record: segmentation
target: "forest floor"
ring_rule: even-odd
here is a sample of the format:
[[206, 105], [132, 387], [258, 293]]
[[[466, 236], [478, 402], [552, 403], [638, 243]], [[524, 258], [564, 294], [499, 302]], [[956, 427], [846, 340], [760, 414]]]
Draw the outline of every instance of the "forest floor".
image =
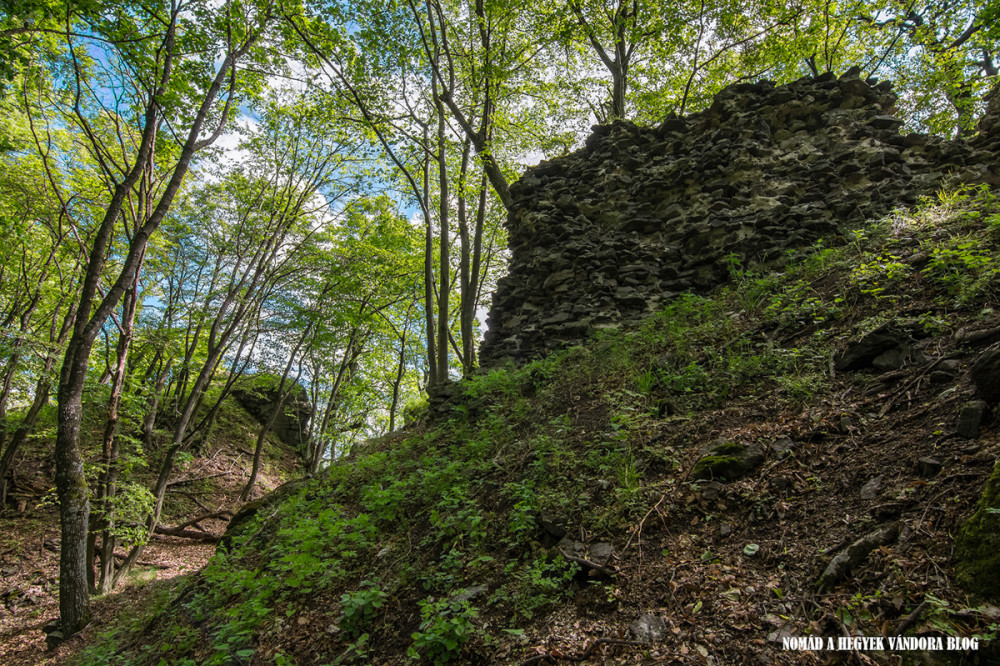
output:
[[[15, 471], [15, 499], [0, 516], [0, 663], [4, 666], [27, 666], [71, 663], [92, 638], [119, 624], [119, 616], [130, 617], [161, 599], [182, 580], [203, 567], [215, 551], [215, 542], [157, 534], [147, 545], [138, 565], [112, 593], [93, 598], [93, 620], [84, 630], [50, 651], [46, 648], [44, 627], [58, 619], [59, 540], [59, 518], [52, 488], [52, 468], [42, 453], [46, 443], [38, 440]], [[235, 407], [226, 408], [226, 428], [219, 432], [214, 446], [202, 456], [194, 458], [169, 486], [162, 524], [171, 527], [199, 514], [220, 513], [223, 517], [203, 520], [196, 527], [220, 537], [229, 521], [225, 516], [239, 509], [238, 496], [247, 479], [255, 426], [251, 417]], [[262, 496], [281, 484], [296, 467], [295, 453], [271, 437], [265, 450], [265, 460], [251, 499]], [[124, 557], [128, 550], [121, 548], [115, 554]]]
[[0, 554], [4, 575], [0, 584], [0, 662], [6, 666], [50, 666], [70, 662], [94, 636], [116, 625], [120, 615], [132, 615], [178, 583], [184, 577], [204, 566], [215, 550], [215, 545], [177, 537], [164, 537], [149, 544], [139, 566], [133, 571], [128, 580], [112, 593], [95, 598], [92, 606], [93, 619], [86, 629], [51, 651], [46, 649], [44, 626], [59, 618], [57, 590], [59, 566], [58, 543], [58, 516], [55, 507], [47, 507], [28, 517], [0, 518], [0, 531], [10, 537]]

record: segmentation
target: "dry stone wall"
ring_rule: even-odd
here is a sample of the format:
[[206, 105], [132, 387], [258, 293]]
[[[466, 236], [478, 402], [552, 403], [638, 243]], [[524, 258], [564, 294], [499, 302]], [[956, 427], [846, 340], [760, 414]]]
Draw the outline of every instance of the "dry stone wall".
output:
[[980, 122], [981, 132], [970, 141], [951, 141], [924, 134], [899, 135], [902, 122], [892, 115], [895, 99], [890, 82], [864, 81], [853, 70], [838, 79], [830, 73], [777, 87], [771, 82], [732, 85], [721, 92], [708, 110], [686, 117], [668, 117], [660, 127], [642, 127], [624, 121], [596, 128], [583, 149], [529, 169], [511, 188], [514, 201], [507, 222], [511, 255], [508, 275], [499, 281], [488, 319], [488, 330], [480, 355], [483, 366], [538, 356], [564, 344], [579, 342], [596, 329], [627, 325], [643, 318], [681, 291], [707, 292], [727, 280], [727, 256], [736, 255], [743, 266], [777, 264], [795, 249], [843, 236], [856, 223], [914, 202], [951, 181], [1000, 184], [1000, 122]]

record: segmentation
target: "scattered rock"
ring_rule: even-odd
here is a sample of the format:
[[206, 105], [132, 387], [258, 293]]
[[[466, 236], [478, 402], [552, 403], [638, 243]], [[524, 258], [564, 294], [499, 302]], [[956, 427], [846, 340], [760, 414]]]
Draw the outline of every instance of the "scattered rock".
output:
[[783, 438], [774, 441], [769, 444], [769, 448], [777, 458], [782, 459], [789, 455], [794, 447], [794, 442], [788, 438]]
[[701, 485], [701, 498], [706, 501], [713, 501], [719, 498], [723, 485], [717, 481], [709, 481]]
[[941, 361], [940, 361], [936, 367], [940, 371], [946, 372], [953, 375], [961, 368], [961, 363], [955, 359], [946, 359]]
[[935, 476], [942, 470], [942, 462], [933, 457], [928, 456], [918, 459], [917, 464], [917, 471], [921, 477], [928, 478]]
[[716, 440], [703, 450], [703, 455], [696, 463], [692, 473], [695, 479], [721, 479], [732, 481], [741, 478], [757, 467], [764, 459], [763, 451], [759, 445], [755, 444], [746, 445], [725, 440]]
[[588, 551], [589, 559], [597, 563], [602, 564], [608, 563], [615, 553], [614, 547], [609, 543], [603, 542], [599, 542], [591, 545]]
[[771, 478], [770, 484], [773, 488], [779, 491], [784, 491], [790, 488], [794, 485], [792, 480], [787, 477], [783, 476]]
[[661, 617], [650, 614], [643, 614], [629, 625], [629, 630], [636, 641], [643, 643], [653, 643], [661, 641], [668, 635], [669, 631], [665, 622]]
[[544, 512], [536, 516], [536, 521], [541, 528], [549, 535], [553, 537], [557, 540], [562, 539], [567, 533], [567, 522], [565, 518], [561, 517], [556, 517]]
[[860, 498], [868, 500], [873, 499], [878, 496], [884, 476], [879, 475], [869, 480], [862, 488], [860, 492]]
[[65, 640], [65, 637], [61, 630], [58, 619], [49, 622], [43, 627], [43, 631], [46, 635], [46, 649], [50, 651], [54, 649]]
[[615, 572], [611, 565], [611, 561], [615, 554], [615, 550], [612, 544], [603, 542], [589, 544], [575, 540], [567, 536], [562, 539], [557, 546], [560, 553], [568, 560], [580, 565], [583, 572], [590, 576], [597, 575], [609, 577], [614, 576]]
[[929, 373], [929, 378], [931, 382], [941, 384], [950, 381], [955, 377], [951, 372], [936, 370]]
[[856, 341], [849, 344], [842, 354], [835, 358], [835, 368], [839, 371], [853, 371], [865, 369], [875, 366], [882, 370], [894, 369], [902, 366], [903, 350], [909, 339], [899, 334], [883, 331], [877, 331], [867, 335]]
[[909, 350], [903, 346], [897, 346], [880, 354], [872, 360], [872, 366], [881, 371], [885, 372], [898, 369], [904, 365], [907, 354]]
[[818, 589], [827, 590], [843, 578], [864, 561], [869, 553], [876, 548], [894, 542], [899, 534], [899, 523], [892, 523], [871, 532], [855, 542], [834, 556], [818, 580]]
[[988, 403], [995, 404], [1000, 402], [1000, 350], [990, 350], [981, 354], [971, 369], [971, 378], [978, 392]]
[[723, 538], [728, 537], [732, 532], [732, 526], [727, 523], [721, 523], [719, 529], [719, 536]]
[[976, 400], [964, 404], [959, 413], [956, 430], [958, 435], [967, 439], [973, 439], [979, 436], [980, 427], [986, 420], [988, 412], [988, 406], [986, 402], [982, 400]]

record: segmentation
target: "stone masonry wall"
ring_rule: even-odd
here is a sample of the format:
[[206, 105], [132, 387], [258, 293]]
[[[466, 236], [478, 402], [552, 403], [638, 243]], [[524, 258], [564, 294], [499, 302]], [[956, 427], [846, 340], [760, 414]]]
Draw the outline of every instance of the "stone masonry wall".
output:
[[534, 357], [568, 343], [578, 343], [596, 329], [623, 326], [640, 320], [681, 291], [707, 292], [727, 280], [726, 256], [734, 253], [744, 266], [777, 264], [793, 249], [842, 236], [855, 224], [912, 202], [952, 181], [1000, 185], [1000, 122], [982, 122], [980, 133], [970, 141], [951, 141], [924, 134], [899, 135], [902, 122], [891, 115], [895, 100], [890, 82], [863, 81], [852, 70], [838, 79], [830, 73], [777, 87], [771, 82], [732, 85], [721, 92], [707, 111], [685, 117], [669, 117], [660, 127], [645, 128], [624, 121], [596, 128], [583, 149], [531, 168], [511, 187], [514, 200], [507, 222], [511, 255], [508, 275], [499, 281], [488, 319], [488, 330], [480, 354], [483, 366]]

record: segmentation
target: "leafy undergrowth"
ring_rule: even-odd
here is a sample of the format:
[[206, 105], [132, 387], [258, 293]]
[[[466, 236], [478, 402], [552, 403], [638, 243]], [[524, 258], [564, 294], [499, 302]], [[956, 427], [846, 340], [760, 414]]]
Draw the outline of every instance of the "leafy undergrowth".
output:
[[[605, 333], [590, 343], [517, 368], [495, 370], [462, 383], [460, 396], [306, 482], [295, 484], [231, 530], [232, 541], [170, 600], [91, 647], [83, 663], [176, 664], [497, 663], [779, 663], [908, 663], [923, 658], [919, 653], [783, 651], [781, 637], [952, 636], [979, 640], [979, 651], [930, 653], [933, 662], [990, 663], [998, 610], [954, 586], [952, 534], [971, 512], [1000, 450], [993, 427], [968, 440], [955, 435], [956, 412], [975, 392], [965, 370], [982, 350], [1000, 341], [1000, 313], [993, 310], [1000, 287], [1000, 204], [986, 191], [945, 195], [911, 213], [898, 213], [855, 233], [848, 244], [791, 258], [783, 274], [752, 273], [731, 262], [734, 285], [713, 297], [682, 296], [637, 330]], [[695, 479], [691, 473], [705, 446], [718, 440], [759, 445], [768, 456], [750, 475], [725, 484]], [[836, 372], [834, 360], [850, 342], [875, 331], [892, 331], [908, 340], [898, 367]], [[834, 554], [875, 528], [898, 522], [899, 539], [875, 549], [850, 575], [819, 592], [816, 582]], [[582, 544], [611, 543], [617, 552], [606, 566], [582, 566], [555, 544], [562, 530]], [[627, 627], [644, 612], [664, 618], [664, 637], [657, 643], [637, 644]]]

